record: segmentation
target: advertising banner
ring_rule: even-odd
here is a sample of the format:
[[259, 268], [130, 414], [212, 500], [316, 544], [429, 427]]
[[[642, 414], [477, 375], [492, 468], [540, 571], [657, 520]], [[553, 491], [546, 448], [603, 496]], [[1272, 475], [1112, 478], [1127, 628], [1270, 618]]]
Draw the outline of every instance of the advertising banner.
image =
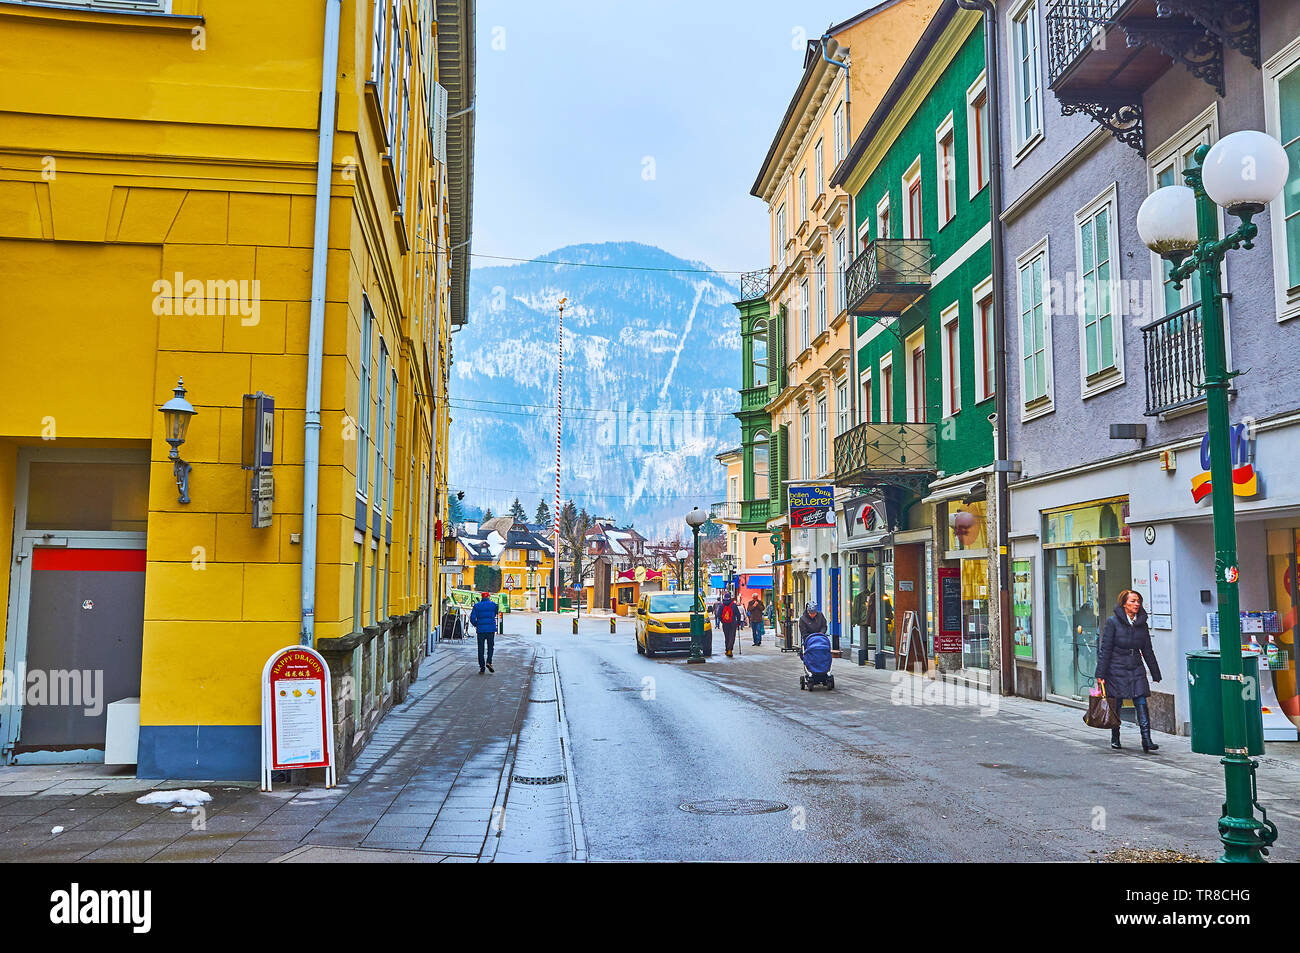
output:
[[788, 490], [790, 521], [791, 528], [828, 528], [834, 526], [834, 498], [833, 487], [828, 485], [807, 485], [803, 486], [790, 486]]

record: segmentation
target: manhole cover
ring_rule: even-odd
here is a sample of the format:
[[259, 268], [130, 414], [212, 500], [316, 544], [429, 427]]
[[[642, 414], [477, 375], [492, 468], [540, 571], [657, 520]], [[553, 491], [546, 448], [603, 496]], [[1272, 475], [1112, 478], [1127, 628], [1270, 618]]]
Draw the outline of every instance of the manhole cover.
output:
[[781, 812], [788, 810], [788, 805], [778, 801], [738, 798], [730, 798], [681, 803], [678, 808], [689, 813], [712, 815], [752, 815]]
[[567, 776], [561, 774], [542, 777], [513, 775], [512, 782], [528, 785], [535, 785], [544, 786], [567, 782]]

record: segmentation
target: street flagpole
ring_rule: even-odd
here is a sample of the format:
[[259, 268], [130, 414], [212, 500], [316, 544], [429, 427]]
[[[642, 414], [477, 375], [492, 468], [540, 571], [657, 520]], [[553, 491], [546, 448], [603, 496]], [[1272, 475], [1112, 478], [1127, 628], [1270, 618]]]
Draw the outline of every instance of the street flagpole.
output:
[[562, 409], [562, 381], [564, 344], [563, 331], [563, 316], [568, 297], [562, 297], [558, 303], [559, 319], [558, 342], [557, 392], [556, 450], [555, 507], [553, 520], [554, 532], [553, 582], [553, 607], [556, 614], [560, 613], [559, 593], [560, 536], [559, 527], [560, 520]]

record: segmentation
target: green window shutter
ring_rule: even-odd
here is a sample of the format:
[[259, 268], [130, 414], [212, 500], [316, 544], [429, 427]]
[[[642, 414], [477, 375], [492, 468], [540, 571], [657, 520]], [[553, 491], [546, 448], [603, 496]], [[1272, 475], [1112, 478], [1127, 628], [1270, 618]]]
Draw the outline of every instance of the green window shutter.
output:
[[789, 436], [789, 425], [782, 425], [779, 429], [780, 439], [779, 458], [777, 470], [777, 492], [779, 500], [780, 509], [783, 513], [788, 510], [786, 480], [788, 476]]

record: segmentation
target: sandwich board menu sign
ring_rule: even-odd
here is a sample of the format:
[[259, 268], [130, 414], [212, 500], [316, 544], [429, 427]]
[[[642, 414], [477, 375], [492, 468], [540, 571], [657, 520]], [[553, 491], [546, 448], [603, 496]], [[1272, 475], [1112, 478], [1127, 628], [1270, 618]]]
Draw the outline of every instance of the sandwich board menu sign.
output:
[[939, 568], [937, 572], [939, 587], [939, 624], [934, 648], [937, 653], [962, 651], [962, 641], [961, 570], [954, 568]]
[[262, 675], [262, 790], [270, 791], [273, 771], [324, 767], [326, 788], [336, 784], [332, 744], [333, 735], [330, 673], [323, 657], [313, 649], [298, 644], [278, 650], [266, 662]]

